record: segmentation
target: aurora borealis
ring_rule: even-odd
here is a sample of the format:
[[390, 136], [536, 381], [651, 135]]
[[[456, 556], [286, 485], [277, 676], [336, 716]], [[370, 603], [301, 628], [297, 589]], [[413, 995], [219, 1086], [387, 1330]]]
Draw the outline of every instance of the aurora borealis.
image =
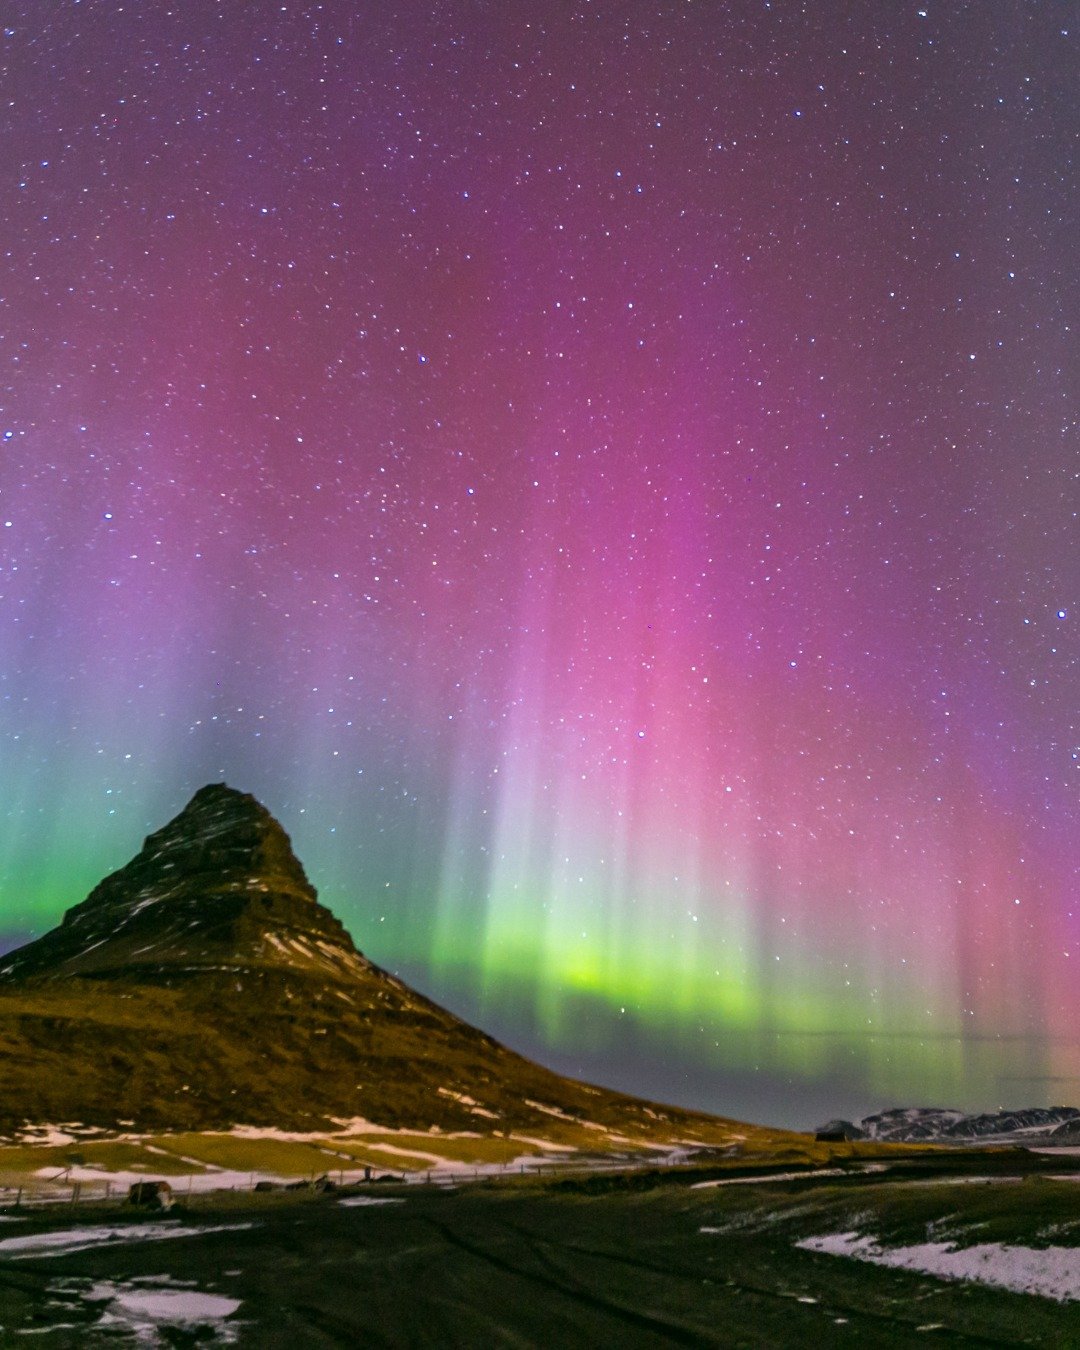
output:
[[1080, 5], [1023, 1], [594, 3], [14, 0], [3, 34], [0, 224], [0, 946], [41, 933], [210, 780], [254, 792], [287, 827], [313, 881], [370, 957], [552, 1067], [685, 1104], [787, 1125], [884, 1106], [1080, 1104], [1077, 889], [1080, 872], [1080, 474], [1078, 328]]

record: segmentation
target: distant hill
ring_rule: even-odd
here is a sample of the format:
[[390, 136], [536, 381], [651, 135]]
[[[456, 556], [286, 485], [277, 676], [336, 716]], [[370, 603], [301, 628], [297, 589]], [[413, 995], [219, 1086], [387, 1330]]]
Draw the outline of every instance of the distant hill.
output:
[[280, 824], [251, 796], [217, 783], [200, 789], [180, 814], [146, 840], [136, 858], [104, 880], [49, 933], [0, 960], [0, 1133], [31, 1123], [76, 1122], [106, 1128], [213, 1130], [243, 1124], [316, 1131], [358, 1117], [390, 1127], [490, 1134], [512, 1130], [548, 1139], [572, 1129], [607, 1149], [634, 1140], [679, 1138], [708, 1145], [793, 1140], [797, 1137], [655, 1104], [566, 1079], [520, 1056], [438, 1006], [365, 958], [335, 916], [320, 903]]
[[1080, 1142], [1080, 1109], [1069, 1107], [1050, 1107], [969, 1114], [953, 1109], [931, 1108], [896, 1108], [866, 1117], [856, 1122], [835, 1120], [819, 1127], [817, 1132], [843, 1136], [849, 1139], [899, 1143], [959, 1143], [970, 1142], [993, 1143], [1037, 1143], [1066, 1145]]

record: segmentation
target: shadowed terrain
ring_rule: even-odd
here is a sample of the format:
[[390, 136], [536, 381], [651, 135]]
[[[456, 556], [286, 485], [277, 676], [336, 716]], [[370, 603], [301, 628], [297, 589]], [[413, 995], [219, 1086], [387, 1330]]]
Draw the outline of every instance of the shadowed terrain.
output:
[[75, 1222], [57, 1214], [5, 1222], [0, 1237], [0, 1329], [34, 1332], [34, 1343], [54, 1350], [113, 1343], [133, 1321], [124, 1306], [150, 1296], [207, 1297], [234, 1311], [200, 1322], [157, 1328], [159, 1345], [232, 1344], [266, 1350], [348, 1346], [583, 1346], [910, 1347], [926, 1338], [963, 1346], [1067, 1346], [1080, 1340], [1077, 1304], [820, 1254], [799, 1242], [856, 1228], [889, 1245], [922, 1242], [935, 1233], [961, 1246], [989, 1240], [1030, 1251], [1075, 1240], [1076, 1183], [1013, 1174], [1022, 1162], [976, 1156], [940, 1171], [819, 1177], [711, 1187], [698, 1184], [709, 1172], [489, 1185], [448, 1193], [425, 1188], [371, 1188], [365, 1195], [209, 1196], [153, 1224], [115, 1209], [86, 1215], [71, 1241], [99, 1226], [97, 1246], [64, 1254], [29, 1251], [26, 1244]]

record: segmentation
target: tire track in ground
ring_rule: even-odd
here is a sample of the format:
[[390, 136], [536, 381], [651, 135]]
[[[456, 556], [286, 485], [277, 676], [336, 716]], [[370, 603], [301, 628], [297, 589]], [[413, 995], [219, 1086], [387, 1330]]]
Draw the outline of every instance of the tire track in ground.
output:
[[[670, 1321], [641, 1312], [606, 1298], [585, 1287], [562, 1271], [556, 1278], [527, 1270], [466, 1239], [446, 1225], [427, 1217], [426, 1222], [450, 1244], [501, 1271], [583, 1304], [596, 1311], [677, 1344], [699, 1347], [715, 1345], [715, 1340]], [[552, 1263], [534, 1249], [534, 1254], [546, 1268], [552, 1269]]]
[[[718, 1288], [735, 1290], [740, 1294], [781, 1303], [799, 1302], [801, 1295], [754, 1284], [725, 1275], [712, 1275], [706, 1270], [687, 1272], [620, 1253], [542, 1237], [503, 1219], [501, 1226], [515, 1234], [529, 1245], [537, 1259], [562, 1280], [573, 1280], [558, 1264], [542, 1254], [540, 1247], [606, 1261], [629, 1268], [642, 1270], [664, 1278], [677, 1280], [697, 1288], [706, 1283]], [[864, 1307], [816, 1301], [813, 1306], [828, 1317], [846, 1317], [851, 1325], [858, 1321], [869, 1321], [906, 1336], [914, 1335], [918, 1328], [913, 1321]], [[1015, 1339], [1004, 1340], [942, 1326], [935, 1334], [940, 1339], [947, 1338], [959, 1344], [996, 1350], [1014, 1350], [1018, 1343]]]

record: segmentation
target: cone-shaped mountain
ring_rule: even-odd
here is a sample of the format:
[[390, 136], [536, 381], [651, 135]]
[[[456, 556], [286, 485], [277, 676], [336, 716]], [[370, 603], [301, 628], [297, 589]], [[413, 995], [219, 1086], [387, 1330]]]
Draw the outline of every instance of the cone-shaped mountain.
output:
[[101, 882], [82, 903], [67, 912], [60, 927], [0, 962], [0, 976], [56, 978], [78, 975], [174, 978], [208, 969], [310, 965], [353, 970], [361, 959], [344, 927], [319, 901], [282, 827], [255, 798], [219, 783], [201, 788], [178, 816], [146, 839], [137, 857]]
[[136, 858], [101, 882], [52, 932], [0, 960], [0, 1133], [26, 1123], [67, 1122], [146, 1129], [213, 1129], [242, 1124], [316, 1130], [359, 1117], [385, 1126], [489, 1133], [523, 1130], [536, 1137], [585, 1122], [598, 1148], [626, 1138], [691, 1137], [705, 1143], [730, 1139], [728, 1121], [656, 1105], [563, 1078], [519, 1056], [425, 998], [360, 955], [341, 923], [319, 901], [282, 828], [254, 798], [218, 783], [202, 788], [178, 816], [148, 838]]

